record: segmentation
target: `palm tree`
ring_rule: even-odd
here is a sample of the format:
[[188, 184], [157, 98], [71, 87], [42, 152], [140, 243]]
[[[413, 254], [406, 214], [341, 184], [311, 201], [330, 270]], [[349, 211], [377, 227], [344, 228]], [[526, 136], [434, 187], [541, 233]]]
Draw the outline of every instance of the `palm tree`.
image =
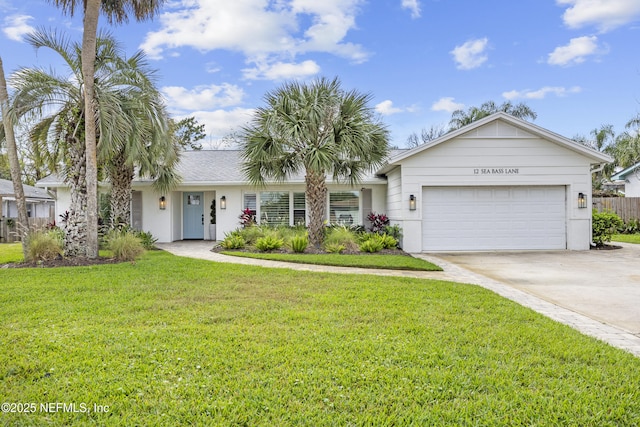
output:
[[[141, 172], [155, 178], [161, 177], [161, 184], [171, 177], [177, 151], [166, 133], [168, 119], [159, 94], [148, 77], [144, 55], [140, 52], [127, 60], [122, 58], [122, 51], [112, 37], [98, 37], [95, 82], [97, 89], [93, 105], [96, 112], [96, 128], [100, 138], [100, 158], [107, 176], [112, 182], [112, 190], [116, 198], [129, 200], [134, 165], [140, 166]], [[27, 37], [27, 41], [36, 48], [44, 47], [52, 49], [62, 57], [69, 71], [68, 75], [58, 76], [45, 70], [24, 68], [17, 71], [10, 80], [16, 89], [14, 97], [14, 109], [21, 116], [35, 116], [39, 120], [30, 131], [32, 139], [42, 145], [41, 151], [48, 151], [51, 167], [56, 167], [58, 162], [63, 162], [65, 180], [71, 189], [71, 203], [66, 225], [65, 254], [72, 256], [87, 256], [87, 222], [84, 214], [88, 203], [84, 135], [86, 118], [83, 114], [84, 103], [81, 74], [81, 46], [55, 34], [37, 32]], [[121, 204], [116, 204], [115, 214], [128, 218], [128, 207], [120, 208]], [[122, 178], [121, 170], [128, 176], [128, 181]]]
[[[24, 234], [29, 228], [28, 219], [20, 166], [19, 162], [13, 122], [9, 109], [9, 98], [2, 60], [0, 57], [0, 111], [2, 115], [4, 138], [6, 141], [7, 154], [18, 212], [18, 222], [20, 226], [19, 230]], [[22, 235], [22, 246], [24, 258], [28, 259], [26, 240], [26, 234]]]
[[487, 101], [479, 107], [471, 107], [466, 111], [460, 109], [453, 112], [449, 125], [451, 130], [455, 130], [481, 119], [497, 112], [504, 112], [518, 118], [525, 120], [530, 119], [535, 120], [538, 115], [524, 103], [512, 104], [509, 100], [498, 106], [492, 101]]
[[615, 142], [607, 152], [615, 158], [616, 165], [625, 168], [632, 166], [639, 162], [640, 162], [640, 114], [638, 116], [628, 121], [626, 125], [626, 130], [617, 136]]
[[179, 176], [175, 173], [180, 145], [175, 135], [171, 134], [171, 121], [168, 117], [162, 97], [153, 80], [154, 72], [149, 67], [144, 53], [140, 50], [128, 59], [123, 59], [124, 53], [114, 41], [111, 62], [108, 71], [100, 69], [97, 73], [104, 78], [99, 79], [101, 97], [109, 95], [114, 97], [114, 102], [105, 103], [101, 115], [107, 113], [121, 117], [126, 120], [119, 133], [100, 138], [99, 155], [101, 163], [105, 165], [105, 173], [111, 184], [110, 206], [112, 227], [122, 224], [130, 225], [131, 186], [136, 168], [140, 176], [154, 179], [154, 186], [158, 192], [165, 193], [175, 186], [179, 180]]
[[[76, 9], [83, 5], [84, 19], [84, 26], [82, 48], [82, 80], [84, 87], [84, 113], [87, 123], [95, 123], [94, 98], [94, 82], [97, 29], [100, 10], [104, 13], [110, 23], [120, 23], [127, 22], [130, 11], [138, 21], [154, 17], [165, 0], [149, 0], [145, 1], [133, 0], [81, 0], [49, 0], [54, 4], [73, 16]], [[86, 131], [85, 140], [87, 159], [86, 175], [87, 185], [87, 213], [86, 217], [87, 237], [87, 256], [95, 259], [98, 255], [98, 195], [97, 188], [98, 178], [97, 155], [97, 141], [94, 127], [90, 126]]]
[[381, 165], [388, 156], [388, 132], [384, 125], [375, 117], [372, 109], [368, 106], [371, 96], [352, 91], [344, 92], [337, 78], [330, 80], [323, 78], [308, 84], [294, 82], [286, 83], [279, 88], [265, 95], [266, 106], [257, 109], [251, 124], [242, 130], [243, 172], [253, 185], [264, 185], [268, 178], [281, 183], [294, 173], [305, 172], [305, 194], [309, 209], [309, 237], [312, 244], [318, 247], [321, 243], [323, 234], [323, 221], [326, 210], [327, 175], [331, 175], [335, 181], [346, 181], [353, 185], [360, 181], [366, 172]]

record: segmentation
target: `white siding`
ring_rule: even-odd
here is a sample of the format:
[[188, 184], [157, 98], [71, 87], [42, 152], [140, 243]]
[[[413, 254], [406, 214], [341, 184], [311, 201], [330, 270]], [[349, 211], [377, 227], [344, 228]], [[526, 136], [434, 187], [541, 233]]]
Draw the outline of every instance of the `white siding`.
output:
[[[498, 120], [419, 152], [401, 161], [401, 172], [402, 197], [400, 201], [405, 236], [404, 249], [410, 252], [422, 251], [422, 201], [418, 200], [417, 211], [408, 211], [409, 194], [422, 195], [422, 188], [427, 186], [448, 187], [533, 186], [562, 186], [566, 188], [567, 208], [567, 249], [588, 249], [590, 236], [590, 209], [577, 209], [577, 196], [579, 192], [591, 195], [591, 180], [590, 169], [591, 159], [558, 143], [535, 136], [510, 124]], [[388, 197], [389, 203], [398, 203], [395, 199]]]

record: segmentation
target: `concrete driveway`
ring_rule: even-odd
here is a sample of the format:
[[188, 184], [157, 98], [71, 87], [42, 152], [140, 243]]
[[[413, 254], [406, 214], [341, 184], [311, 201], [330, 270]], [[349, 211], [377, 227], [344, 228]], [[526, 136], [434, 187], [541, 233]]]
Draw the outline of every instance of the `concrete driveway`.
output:
[[498, 281], [557, 305], [610, 325], [620, 328], [640, 337], [640, 245], [616, 244], [624, 247], [616, 250], [567, 251], [513, 252], [500, 252], [429, 254], [455, 265]]

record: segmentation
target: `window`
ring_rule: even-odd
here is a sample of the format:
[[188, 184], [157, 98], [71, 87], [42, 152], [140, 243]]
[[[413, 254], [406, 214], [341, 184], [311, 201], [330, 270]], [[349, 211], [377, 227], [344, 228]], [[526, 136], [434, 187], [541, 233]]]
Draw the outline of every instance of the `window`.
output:
[[347, 192], [331, 192], [329, 196], [329, 206], [330, 222], [342, 225], [347, 225], [360, 224], [359, 193], [358, 191], [351, 191]]
[[293, 193], [293, 215], [294, 221], [293, 225], [296, 226], [302, 225], [303, 227], [306, 223], [306, 212], [305, 193], [299, 193], [295, 192], [297, 193]]
[[260, 192], [260, 224], [269, 225], [290, 225], [289, 198], [289, 192]]

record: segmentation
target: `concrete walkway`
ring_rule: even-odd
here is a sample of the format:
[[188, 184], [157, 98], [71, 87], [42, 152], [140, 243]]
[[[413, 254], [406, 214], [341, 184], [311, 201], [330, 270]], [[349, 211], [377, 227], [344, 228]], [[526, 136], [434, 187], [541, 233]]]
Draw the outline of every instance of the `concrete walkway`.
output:
[[640, 337], [622, 329], [599, 321], [580, 313], [567, 309], [509, 285], [462, 267], [453, 262], [448, 261], [445, 257], [425, 254], [413, 254], [417, 257], [441, 266], [445, 270], [441, 272], [424, 272], [385, 270], [376, 270], [357, 268], [309, 265], [227, 256], [217, 253], [211, 252], [213, 243], [209, 241], [179, 241], [177, 242], [156, 244], [159, 248], [178, 256], [202, 259], [211, 261], [258, 266], [273, 268], [286, 268], [294, 270], [351, 274], [366, 274], [441, 280], [463, 283], [475, 284], [492, 291], [521, 305], [532, 309], [554, 320], [570, 326], [587, 335], [594, 337], [640, 357]]

